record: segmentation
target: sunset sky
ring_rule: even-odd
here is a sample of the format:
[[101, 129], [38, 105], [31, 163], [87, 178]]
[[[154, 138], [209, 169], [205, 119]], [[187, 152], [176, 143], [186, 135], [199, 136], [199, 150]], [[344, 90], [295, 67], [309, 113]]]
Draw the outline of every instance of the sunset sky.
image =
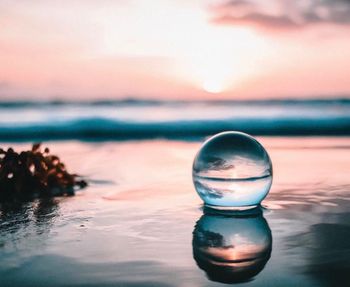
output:
[[38, 1], [24, 0], [13, 1], [1, 0], [0, 5], [0, 99], [24, 98], [29, 99], [70, 99], [123, 98], [128, 97], [166, 99], [213, 99], [325, 97], [350, 96], [350, 1], [346, 0], [256, 0], [208, 1], [190, 0], [112, 0]]

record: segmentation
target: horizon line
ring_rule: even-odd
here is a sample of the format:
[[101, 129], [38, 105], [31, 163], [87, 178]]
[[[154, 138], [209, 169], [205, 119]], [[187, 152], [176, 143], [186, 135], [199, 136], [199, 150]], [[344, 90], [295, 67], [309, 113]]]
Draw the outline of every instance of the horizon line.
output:
[[350, 102], [350, 93], [349, 95], [345, 95], [321, 97], [306, 97], [294, 98], [290, 97], [280, 98], [267, 98], [263, 99], [259, 98], [237, 99], [227, 99], [223, 98], [219, 99], [169, 99], [145, 98], [132, 97], [114, 98], [100, 98], [102, 99], [95, 98], [78, 100], [62, 99], [57, 98], [47, 99], [29, 99], [25, 98], [9, 99], [0, 99], [0, 106], [15, 106], [38, 105], [62, 105], [66, 104], [79, 105], [100, 105], [117, 103], [124, 104], [141, 103], [148, 104], [153, 104], [172, 103], [176, 104], [187, 103], [211, 103], [215, 104], [226, 103], [321, 103], [340, 102], [345, 103]]

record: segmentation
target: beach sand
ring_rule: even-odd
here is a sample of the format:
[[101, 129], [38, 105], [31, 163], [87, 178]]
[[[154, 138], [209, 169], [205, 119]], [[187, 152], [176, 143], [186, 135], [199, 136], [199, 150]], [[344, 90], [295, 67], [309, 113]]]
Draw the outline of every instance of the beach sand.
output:
[[[203, 215], [202, 203], [192, 184], [192, 162], [201, 142], [160, 140], [144, 141], [119, 141], [101, 142], [55, 141], [44, 143], [67, 164], [69, 171], [84, 175], [93, 182], [88, 188], [80, 191], [73, 197], [58, 198], [2, 207], [0, 221], [0, 286], [221, 286], [221, 282], [229, 280], [227, 265], [241, 256], [258, 254], [263, 249], [265, 257], [244, 261], [240, 268], [252, 270], [251, 274], [241, 275], [241, 281], [249, 281], [243, 286], [345, 286], [350, 270], [350, 137], [259, 137], [272, 158], [274, 173], [272, 189], [263, 203], [262, 214], [239, 219]], [[215, 233], [222, 227], [224, 240], [236, 240], [236, 246], [225, 246], [224, 242], [214, 244], [200, 232], [203, 226]], [[222, 274], [216, 271], [216, 277], [212, 275], [214, 261], [221, 256]], [[18, 143], [1, 143], [2, 147], [13, 146], [17, 149], [27, 148], [30, 144]], [[203, 250], [210, 252], [210, 258], [201, 257]], [[265, 241], [259, 242], [260, 234]]]

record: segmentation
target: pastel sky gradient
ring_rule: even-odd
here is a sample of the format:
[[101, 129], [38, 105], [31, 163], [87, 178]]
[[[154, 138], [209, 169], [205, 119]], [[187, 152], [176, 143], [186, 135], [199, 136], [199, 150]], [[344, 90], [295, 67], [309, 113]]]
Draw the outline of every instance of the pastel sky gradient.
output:
[[350, 0], [229, 0], [225, 1], [173, 0], [80, 0], [68, 1], [20, 0], [16, 1], [2, 0], [0, 4], [0, 99], [26, 98], [31, 99], [58, 99], [123, 98], [127, 97], [167, 99], [213, 99], [325, 97], [347, 97], [350, 93]]

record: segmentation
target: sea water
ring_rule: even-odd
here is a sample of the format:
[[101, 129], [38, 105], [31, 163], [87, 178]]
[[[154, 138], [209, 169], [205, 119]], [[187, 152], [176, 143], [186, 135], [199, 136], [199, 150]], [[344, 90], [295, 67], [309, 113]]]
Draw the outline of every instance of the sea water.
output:
[[133, 139], [137, 140], [158, 138], [188, 140], [195, 140], [227, 130], [239, 130], [250, 134], [267, 135], [350, 135], [350, 99], [334, 99], [265, 100], [237, 101], [164, 101], [127, 99], [123, 100], [106, 100], [77, 102], [71, 101], [53, 102], [31, 101], [0, 101], [0, 140], [6, 141], [13, 140], [37, 141], [58, 139], [97, 140]]

